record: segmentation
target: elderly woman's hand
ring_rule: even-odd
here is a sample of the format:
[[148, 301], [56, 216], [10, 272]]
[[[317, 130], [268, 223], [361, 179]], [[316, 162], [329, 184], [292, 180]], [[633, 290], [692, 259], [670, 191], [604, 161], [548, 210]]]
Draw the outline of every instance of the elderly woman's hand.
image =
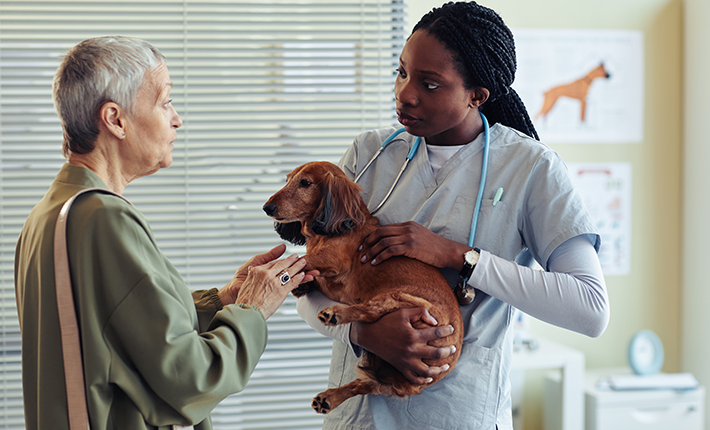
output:
[[[292, 255], [283, 260], [274, 261], [284, 253], [286, 246], [282, 244], [264, 253], [253, 257], [238, 269], [229, 284], [222, 288], [218, 293], [221, 301], [225, 305], [236, 303], [250, 305], [259, 309], [266, 318], [270, 317], [283, 302], [290, 291], [295, 288], [301, 283], [312, 281], [315, 271], [301, 273], [307, 262], [303, 259], [298, 259], [297, 255]], [[285, 270], [291, 278], [283, 284], [280, 276]]]

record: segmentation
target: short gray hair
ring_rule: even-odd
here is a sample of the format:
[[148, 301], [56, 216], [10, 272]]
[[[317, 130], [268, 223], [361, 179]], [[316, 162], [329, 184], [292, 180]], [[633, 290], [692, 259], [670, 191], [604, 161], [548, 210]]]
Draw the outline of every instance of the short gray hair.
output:
[[146, 73], [165, 62], [165, 56], [147, 42], [136, 38], [120, 36], [108, 36], [85, 40], [69, 50], [58, 67], [53, 83], [53, 95], [54, 105], [62, 124], [64, 136], [63, 141], [63, 152], [66, 158], [71, 153], [85, 154], [92, 151], [99, 132], [98, 122], [100, 107], [107, 102], [112, 101], [122, 106], [130, 115], [137, 92], [143, 84]]

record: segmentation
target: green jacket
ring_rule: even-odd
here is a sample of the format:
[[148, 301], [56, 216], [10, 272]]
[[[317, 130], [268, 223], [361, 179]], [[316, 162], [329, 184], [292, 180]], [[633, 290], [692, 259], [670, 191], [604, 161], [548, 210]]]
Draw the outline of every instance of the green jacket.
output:
[[[210, 412], [224, 397], [243, 390], [267, 343], [267, 325], [261, 312], [248, 306], [230, 305], [223, 307], [214, 290], [191, 293], [180, 275], [159, 248], [146, 219], [137, 209], [117, 197], [100, 193], [89, 193], [78, 198], [69, 213], [67, 238], [71, 275], [81, 337], [87, 399], [92, 430], [133, 430], [165, 428], [170, 425], [195, 425], [195, 429], [211, 429]], [[64, 164], [46, 195], [29, 214], [18, 240], [15, 259], [15, 287], [22, 338], [23, 390], [27, 430], [68, 429], [67, 408], [53, 269], [53, 236], [56, 218], [63, 203], [79, 190], [92, 187], [108, 188], [96, 174], [82, 167]]]

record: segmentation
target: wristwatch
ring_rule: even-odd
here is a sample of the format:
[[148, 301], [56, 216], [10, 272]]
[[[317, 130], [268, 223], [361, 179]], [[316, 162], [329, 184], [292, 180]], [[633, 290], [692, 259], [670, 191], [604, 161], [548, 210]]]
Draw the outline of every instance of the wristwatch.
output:
[[459, 281], [454, 288], [454, 292], [459, 303], [462, 307], [469, 304], [473, 301], [475, 295], [475, 291], [473, 287], [469, 286], [467, 282], [470, 278], [480, 256], [480, 249], [476, 248], [471, 249], [464, 254], [464, 264], [459, 276]]
[[480, 249], [475, 247], [464, 254], [464, 264], [462, 269], [459, 275], [461, 279], [466, 281], [470, 278], [475, 267], [479, 259], [480, 255]]

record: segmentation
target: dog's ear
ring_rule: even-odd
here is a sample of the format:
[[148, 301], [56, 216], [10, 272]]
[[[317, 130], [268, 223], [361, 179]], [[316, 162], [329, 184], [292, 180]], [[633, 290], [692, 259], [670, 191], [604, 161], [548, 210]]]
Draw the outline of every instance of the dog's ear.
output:
[[343, 175], [336, 175], [326, 172], [320, 185], [323, 199], [320, 206], [317, 210], [311, 228], [315, 234], [330, 236], [336, 236], [350, 231], [358, 225], [363, 224], [367, 218], [366, 208], [360, 195], [361, 187]]
[[306, 237], [301, 233], [302, 228], [302, 224], [297, 221], [289, 223], [281, 223], [275, 222], [274, 224], [275, 230], [280, 237], [284, 240], [289, 242], [295, 245], [306, 245]]

